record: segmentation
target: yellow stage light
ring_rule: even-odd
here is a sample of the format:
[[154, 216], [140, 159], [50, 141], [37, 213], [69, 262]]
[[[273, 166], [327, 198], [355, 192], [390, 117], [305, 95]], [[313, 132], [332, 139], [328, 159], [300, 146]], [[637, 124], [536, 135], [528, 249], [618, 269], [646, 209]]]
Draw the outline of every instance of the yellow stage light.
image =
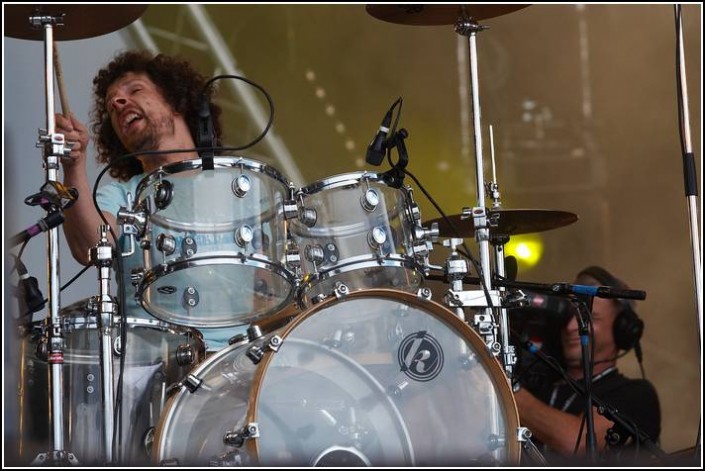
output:
[[517, 260], [520, 272], [528, 270], [537, 265], [541, 259], [544, 247], [542, 238], [537, 234], [525, 234], [521, 235], [512, 236], [510, 240], [505, 247], [505, 256], [513, 255]]

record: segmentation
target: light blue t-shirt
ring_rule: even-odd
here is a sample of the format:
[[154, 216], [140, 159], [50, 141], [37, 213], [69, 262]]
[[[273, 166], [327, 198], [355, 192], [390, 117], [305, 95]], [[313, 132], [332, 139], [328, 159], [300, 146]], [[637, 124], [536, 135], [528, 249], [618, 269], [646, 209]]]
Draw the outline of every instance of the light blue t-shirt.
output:
[[[111, 182], [100, 187], [97, 193], [97, 200], [100, 208], [116, 217], [121, 207], [127, 206], [129, 193], [132, 197], [132, 202], [136, 198], [138, 186], [145, 177], [145, 173], [133, 177], [126, 182]], [[127, 290], [127, 303], [125, 310], [127, 317], [154, 319], [155, 317], [144, 309], [136, 295], [136, 289], [131, 282], [131, 274], [134, 268], [144, 267], [143, 254], [139, 247], [139, 240], [135, 241], [134, 253], [127, 257], [123, 257], [123, 273], [122, 282]], [[207, 351], [213, 351], [218, 350], [228, 346], [228, 340], [234, 336], [246, 331], [247, 325], [240, 326], [219, 328], [208, 328], [198, 327], [206, 342]], [[129, 238], [121, 234], [120, 239], [121, 250], [126, 253], [130, 249]]]

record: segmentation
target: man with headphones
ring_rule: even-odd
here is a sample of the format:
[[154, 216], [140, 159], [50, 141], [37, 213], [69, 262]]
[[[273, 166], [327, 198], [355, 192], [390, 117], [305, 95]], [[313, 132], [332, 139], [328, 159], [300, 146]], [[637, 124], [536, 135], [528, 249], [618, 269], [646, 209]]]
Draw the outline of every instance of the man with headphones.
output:
[[[640, 340], [644, 325], [627, 300], [594, 298], [590, 316], [592, 327], [589, 348], [592, 353], [592, 394], [613, 407], [634, 423], [638, 430], [645, 433], [656, 443], [660, 433], [660, 410], [658, 396], [652, 384], [645, 379], [628, 379], [619, 372], [616, 365], [619, 352], [634, 349], [641, 365]], [[530, 428], [534, 437], [544, 445], [544, 451], [550, 464], [578, 459], [580, 463], [589, 464], [584, 457], [586, 448], [584, 416], [585, 401], [581, 394], [576, 393], [566, 381], [557, 375], [541, 384], [532, 383], [515, 387], [515, 397], [522, 425]], [[631, 464], [642, 459], [633, 454], [639, 447], [629, 433], [603, 416], [593, 407], [595, 436], [598, 452], [613, 452], [601, 454], [613, 465], [618, 456], [614, 452], [619, 451], [623, 460]], [[560, 330], [562, 364], [566, 374], [584, 386], [582, 349], [577, 316], [574, 310], [564, 321]], [[576, 284], [629, 289], [626, 285], [603, 268], [592, 266], [581, 271], [576, 278]], [[617, 441], [608, 446], [606, 438], [609, 429], [617, 433], [611, 437]]]

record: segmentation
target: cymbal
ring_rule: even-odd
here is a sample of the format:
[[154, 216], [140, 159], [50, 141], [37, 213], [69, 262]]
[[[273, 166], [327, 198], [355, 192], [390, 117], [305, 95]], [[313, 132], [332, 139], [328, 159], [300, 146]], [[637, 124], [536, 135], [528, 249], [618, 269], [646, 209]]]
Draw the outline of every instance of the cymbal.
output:
[[506, 4], [465, 4], [443, 5], [415, 4], [398, 4], [394, 5], [372, 4], [366, 6], [366, 11], [372, 16], [381, 20], [393, 23], [411, 25], [454, 25], [463, 14], [475, 20], [481, 20], [503, 15], [530, 6], [528, 5]]
[[65, 13], [63, 25], [56, 25], [53, 29], [54, 40], [73, 40], [93, 37], [111, 33], [132, 23], [144, 13], [149, 5], [123, 5], [43, 4], [39, 5], [27, 4], [4, 5], [4, 32], [5, 36], [21, 39], [38, 40], [44, 40], [44, 31], [42, 27], [35, 28], [30, 24], [29, 17], [36, 15], [58, 16]]
[[[561, 211], [520, 209], [502, 209], [500, 210], [487, 210], [487, 217], [494, 222], [490, 226], [490, 234], [495, 235], [514, 235], [541, 232], [569, 225], [577, 221], [579, 217], [573, 213]], [[438, 218], [423, 224], [426, 226], [437, 221], [440, 235], [446, 237], [460, 237], [465, 238], [474, 236], [474, 222], [472, 216], [462, 219], [460, 214], [447, 216], [460, 234], [457, 234], [443, 218]]]

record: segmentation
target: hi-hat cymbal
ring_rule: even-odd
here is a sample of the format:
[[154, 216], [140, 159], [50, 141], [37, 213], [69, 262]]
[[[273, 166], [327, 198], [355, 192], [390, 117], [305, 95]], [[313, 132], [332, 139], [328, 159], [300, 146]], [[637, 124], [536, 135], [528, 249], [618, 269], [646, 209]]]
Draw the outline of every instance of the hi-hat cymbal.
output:
[[5, 36], [22, 39], [39, 40], [44, 40], [44, 30], [41, 26], [35, 28], [29, 21], [30, 16], [58, 16], [64, 14], [63, 25], [56, 25], [53, 29], [54, 40], [70, 40], [83, 39], [111, 33], [132, 23], [144, 13], [149, 5], [122, 5], [44, 4], [38, 5], [28, 4], [4, 5], [4, 32]]
[[[578, 215], [569, 212], [548, 210], [511, 209], [502, 209], [500, 210], [487, 210], [487, 217], [491, 220], [490, 231], [491, 235], [506, 235], [506, 236], [546, 231], [572, 224], [578, 220]], [[437, 219], [423, 223], [426, 227], [434, 222], [438, 223], [440, 235], [444, 237], [473, 237], [475, 232], [474, 223], [472, 216], [466, 218], [461, 215], [452, 215], [447, 217], [457, 230], [457, 234], [449, 224], [442, 218]]]
[[453, 25], [463, 16], [472, 18], [477, 21], [503, 15], [530, 6], [528, 5], [504, 4], [465, 4], [443, 5], [417, 4], [398, 4], [394, 5], [372, 4], [366, 6], [366, 11], [372, 16], [381, 20], [393, 23], [411, 25]]

